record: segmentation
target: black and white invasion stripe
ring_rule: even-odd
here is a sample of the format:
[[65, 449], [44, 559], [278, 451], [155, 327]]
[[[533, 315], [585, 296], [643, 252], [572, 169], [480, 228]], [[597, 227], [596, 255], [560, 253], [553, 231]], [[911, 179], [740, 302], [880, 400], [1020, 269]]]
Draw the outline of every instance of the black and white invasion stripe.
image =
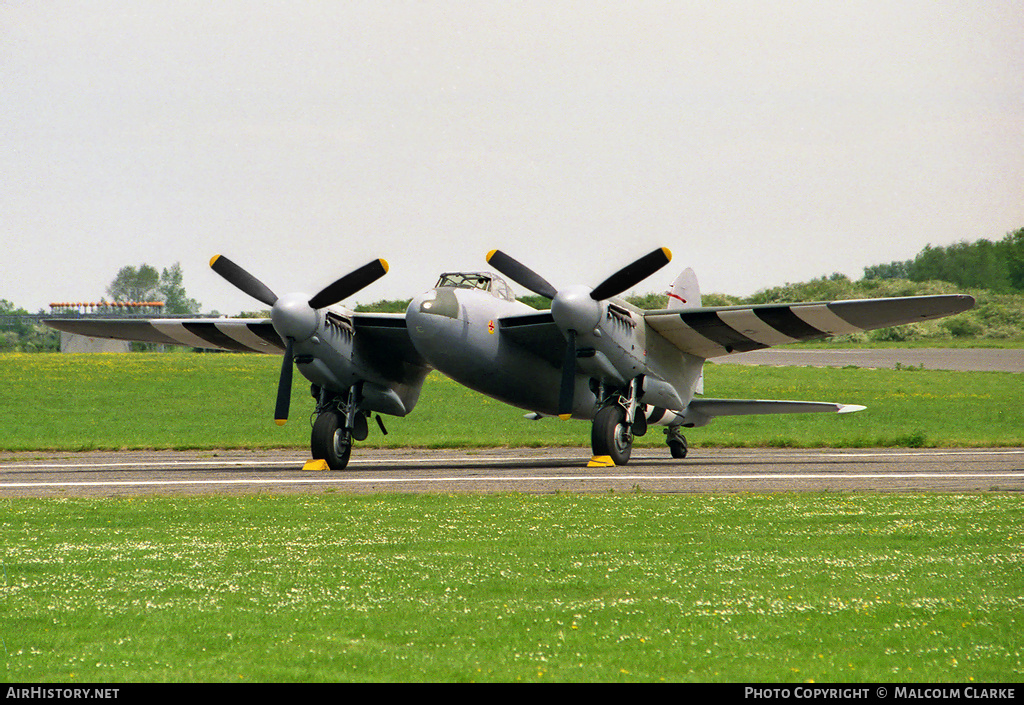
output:
[[282, 354], [285, 347], [268, 319], [149, 319], [55, 318], [45, 320], [46, 324], [58, 330], [93, 338], [103, 338], [170, 345], [181, 345], [195, 348], [273, 354]]
[[943, 317], [967, 310], [975, 304], [972, 297], [961, 295], [932, 296], [850, 300], [846, 301], [722, 307], [650, 312], [644, 315], [649, 325], [683, 351], [705, 359], [784, 344], [864, 331]]

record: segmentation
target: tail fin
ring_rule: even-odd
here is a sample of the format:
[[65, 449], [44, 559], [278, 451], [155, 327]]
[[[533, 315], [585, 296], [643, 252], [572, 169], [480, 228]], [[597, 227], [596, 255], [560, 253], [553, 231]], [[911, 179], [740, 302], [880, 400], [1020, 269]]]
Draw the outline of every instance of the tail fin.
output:
[[701, 307], [701, 296], [697, 278], [692, 268], [687, 268], [680, 274], [668, 289], [668, 303], [666, 307], [670, 310], [696, 308]]
[[[692, 268], [686, 268], [676, 279], [668, 289], [668, 300], [667, 309], [672, 310], [678, 310], [694, 308], [698, 308], [702, 306], [700, 290], [696, 275]], [[703, 394], [704, 390], [703, 379], [703, 372], [702, 370], [695, 387], [695, 394]]]

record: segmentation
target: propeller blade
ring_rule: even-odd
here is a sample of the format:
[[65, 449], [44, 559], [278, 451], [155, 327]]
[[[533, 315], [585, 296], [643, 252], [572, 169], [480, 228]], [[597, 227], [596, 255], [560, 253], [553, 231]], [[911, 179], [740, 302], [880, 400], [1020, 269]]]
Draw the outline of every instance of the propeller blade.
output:
[[272, 307], [279, 297], [258, 279], [229, 259], [221, 255], [215, 255], [210, 261], [211, 268], [230, 283], [245, 293], [267, 305]]
[[521, 263], [496, 249], [489, 252], [486, 257], [487, 262], [497, 270], [531, 291], [548, 299], [553, 299], [557, 292], [555, 288], [538, 274]]
[[309, 300], [310, 308], [319, 309], [332, 305], [354, 294], [388, 273], [388, 263], [383, 259], [377, 259], [340, 278], [320, 291]]
[[659, 248], [621, 269], [594, 288], [590, 295], [594, 300], [599, 301], [618, 295], [627, 290], [665, 266], [671, 259], [671, 252], [666, 248]]
[[576, 362], [577, 356], [575, 340], [577, 333], [573, 330], [569, 330], [566, 352], [562, 368], [562, 375], [558, 407], [558, 415], [563, 419], [570, 418], [573, 407], [576, 371]]
[[286, 347], [281, 372], [275, 409], [275, 423], [280, 426], [285, 425], [289, 415], [293, 370], [293, 340], [289, 337], [286, 342]]

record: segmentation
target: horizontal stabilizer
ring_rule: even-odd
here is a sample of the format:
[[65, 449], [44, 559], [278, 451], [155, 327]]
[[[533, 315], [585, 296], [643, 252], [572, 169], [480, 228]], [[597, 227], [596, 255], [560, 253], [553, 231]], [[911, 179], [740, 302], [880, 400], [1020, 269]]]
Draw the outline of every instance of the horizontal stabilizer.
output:
[[681, 412], [659, 410], [662, 414], [656, 418], [649, 419], [649, 423], [666, 426], [683, 426], [688, 428], [701, 427], [711, 422], [715, 417], [766, 414], [821, 413], [838, 413], [843, 414], [864, 410], [864, 406], [824, 402], [791, 401], [783, 400], [758, 400], [695, 398]]
[[687, 408], [708, 417], [763, 414], [812, 413], [849, 413], [864, 410], [865, 406], [823, 402], [768, 400], [714, 399], [703, 398], [692, 400]]

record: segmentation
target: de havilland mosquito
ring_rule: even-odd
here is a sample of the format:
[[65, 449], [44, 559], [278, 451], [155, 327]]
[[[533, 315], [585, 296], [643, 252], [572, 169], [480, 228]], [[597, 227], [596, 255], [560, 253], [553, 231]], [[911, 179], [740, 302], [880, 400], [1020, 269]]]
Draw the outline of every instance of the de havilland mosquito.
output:
[[87, 336], [245, 352], [284, 354], [274, 418], [282, 425], [288, 417], [294, 367], [310, 382], [317, 409], [311, 435], [312, 462], [306, 467], [345, 469], [354, 442], [367, 439], [371, 415], [386, 434], [380, 414], [403, 417], [414, 409], [428, 372], [433, 369], [476, 391], [529, 412], [528, 418], [556, 417], [591, 420], [592, 464], [623, 465], [629, 460], [634, 437], [644, 435], [651, 426], [664, 426], [671, 456], [685, 458], [688, 444], [680, 429], [704, 426], [717, 416], [818, 412], [849, 413], [865, 407], [831, 402], [710, 398], [703, 395], [704, 361], [767, 347], [945, 317], [971, 309], [975, 299], [963, 294], [822, 302], [703, 307], [695, 274], [688, 268], [670, 286], [666, 310], [642, 310], [618, 297], [669, 263], [670, 251], [661, 247], [634, 261], [595, 286], [573, 285], [557, 287], [529, 268], [498, 249], [485, 257], [491, 268], [551, 302], [549, 310], [538, 311], [517, 300], [506, 280], [491, 272], [443, 273], [433, 289], [414, 298], [404, 314], [356, 313], [337, 304], [383, 276], [389, 267], [381, 258], [352, 271], [314, 295], [291, 293], [280, 296], [243, 268], [219, 254], [210, 261], [212, 269], [236, 287], [271, 308], [270, 319], [47, 319], [51, 327]]

